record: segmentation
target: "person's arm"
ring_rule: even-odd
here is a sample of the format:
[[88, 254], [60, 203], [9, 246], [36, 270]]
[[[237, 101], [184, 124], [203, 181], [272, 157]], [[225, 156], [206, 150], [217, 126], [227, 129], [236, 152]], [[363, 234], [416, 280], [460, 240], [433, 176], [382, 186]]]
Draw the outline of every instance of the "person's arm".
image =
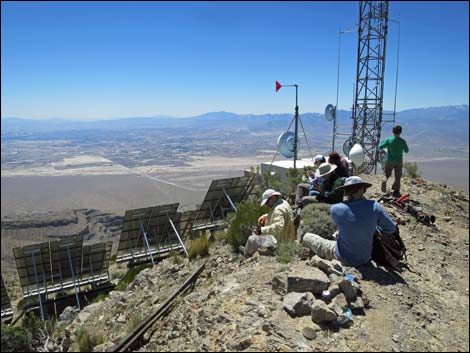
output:
[[396, 229], [396, 225], [382, 206], [376, 202], [375, 205], [376, 210], [377, 214], [377, 221], [378, 225], [384, 233], [391, 234], [395, 233]]
[[407, 153], [409, 152], [409, 149], [405, 140], [403, 140], [404, 144], [404, 152]]
[[261, 234], [264, 235], [273, 235], [275, 236], [280, 233], [284, 226], [285, 222], [284, 216], [280, 210], [279, 209], [275, 209], [273, 214], [272, 223], [268, 226], [261, 227]]
[[387, 139], [383, 141], [382, 141], [379, 146], [379, 149], [383, 149], [388, 146], [388, 139]]

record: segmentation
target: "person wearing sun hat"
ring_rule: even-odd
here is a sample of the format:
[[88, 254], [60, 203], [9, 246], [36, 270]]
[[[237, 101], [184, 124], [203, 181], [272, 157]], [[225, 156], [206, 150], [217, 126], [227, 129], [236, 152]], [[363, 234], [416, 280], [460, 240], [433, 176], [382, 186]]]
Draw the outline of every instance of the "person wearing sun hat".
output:
[[331, 216], [338, 229], [334, 236], [337, 240], [328, 240], [323, 238], [316, 234], [310, 233], [305, 233], [302, 240], [304, 244], [316, 254], [322, 258], [329, 260], [337, 259], [347, 266], [358, 266], [369, 261], [372, 253], [373, 235], [377, 229], [382, 232], [392, 234], [396, 232], [396, 225], [392, 220], [383, 207], [376, 201], [366, 199], [364, 195], [366, 191], [372, 184], [365, 182], [358, 175], [347, 178], [343, 186], [337, 188], [345, 191], [347, 201], [333, 205], [331, 208]]
[[[316, 181], [322, 181], [322, 183], [314, 182], [312, 190], [311, 191], [308, 184], [297, 184], [296, 201], [298, 208], [303, 208], [307, 203], [322, 202], [332, 204], [341, 202], [343, 198], [343, 191], [336, 188], [344, 184], [345, 178], [340, 178], [335, 172], [337, 166], [329, 163], [321, 163], [319, 166], [314, 175]], [[317, 196], [306, 196], [312, 191], [316, 191]]]
[[247, 241], [243, 250], [245, 256], [249, 257], [261, 247], [275, 247], [278, 241], [290, 240], [295, 241], [295, 228], [293, 222], [293, 212], [291, 207], [288, 202], [283, 199], [281, 193], [272, 189], [267, 189], [262, 196], [261, 207], [266, 206], [269, 208], [269, 212], [258, 219], [258, 227], [252, 230], [252, 232]]

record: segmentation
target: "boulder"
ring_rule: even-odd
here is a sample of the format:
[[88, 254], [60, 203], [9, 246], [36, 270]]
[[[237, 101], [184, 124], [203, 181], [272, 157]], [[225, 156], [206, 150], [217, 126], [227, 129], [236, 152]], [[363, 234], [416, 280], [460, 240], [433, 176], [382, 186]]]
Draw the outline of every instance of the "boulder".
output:
[[77, 317], [79, 310], [70, 306], [67, 306], [59, 316], [60, 321], [62, 321], [65, 323], [69, 323], [71, 322]]
[[345, 308], [348, 304], [347, 298], [346, 297], [343, 293], [339, 293], [333, 300], [332, 303], [339, 305], [341, 308]]
[[312, 304], [315, 299], [313, 295], [310, 292], [304, 293], [291, 292], [284, 297], [283, 304], [284, 309], [293, 317], [306, 316], [311, 314]]
[[360, 311], [364, 309], [364, 305], [363, 301], [361, 297], [357, 297], [355, 301], [348, 304], [349, 308], [354, 312], [355, 311]]
[[273, 277], [272, 282], [272, 289], [277, 293], [282, 296], [284, 296], [287, 292], [287, 280], [288, 276], [287, 273], [278, 273]]
[[338, 284], [332, 284], [334, 285], [330, 285], [329, 289], [330, 295], [331, 298], [335, 298], [337, 295], [341, 293], [341, 290]]
[[314, 267], [315, 268], [295, 268], [288, 274], [287, 279], [287, 292], [311, 292], [314, 294], [321, 294], [322, 291], [328, 289], [330, 281], [326, 275], [320, 270]]
[[312, 321], [318, 324], [320, 324], [326, 322], [330, 322], [336, 320], [337, 316], [337, 315], [333, 310], [329, 308], [327, 304], [320, 300], [315, 300], [312, 306], [312, 311], [311, 313]]
[[345, 295], [348, 301], [351, 302], [355, 301], [355, 300], [357, 296], [357, 291], [359, 288], [358, 284], [356, 282], [350, 281], [345, 278], [343, 278], [343, 279], [339, 284], [339, 286], [341, 290]]

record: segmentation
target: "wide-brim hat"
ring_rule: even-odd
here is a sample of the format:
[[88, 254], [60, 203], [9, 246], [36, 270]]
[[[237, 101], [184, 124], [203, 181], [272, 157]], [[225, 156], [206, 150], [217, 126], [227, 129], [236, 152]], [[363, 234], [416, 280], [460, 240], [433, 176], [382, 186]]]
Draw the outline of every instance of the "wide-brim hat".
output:
[[262, 196], [262, 200], [260, 205], [261, 207], [265, 205], [268, 200], [271, 196], [277, 196], [275, 195], [281, 196], [281, 193], [276, 191], [272, 189], [267, 189], [263, 194]]
[[320, 165], [318, 168], [315, 173], [315, 177], [322, 177], [333, 172], [337, 167], [336, 165], [325, 162], [325, 163], [320, 164]]
[[343, 189], [347, 188], [351, 186], [361, 185], [367, 188], [371, 187], [373, 185], [372, 184], [365, 182], [358, 176], [351, 176], [346, 179], [345, 182], [342, 186], [339, 186], [335, 189]]

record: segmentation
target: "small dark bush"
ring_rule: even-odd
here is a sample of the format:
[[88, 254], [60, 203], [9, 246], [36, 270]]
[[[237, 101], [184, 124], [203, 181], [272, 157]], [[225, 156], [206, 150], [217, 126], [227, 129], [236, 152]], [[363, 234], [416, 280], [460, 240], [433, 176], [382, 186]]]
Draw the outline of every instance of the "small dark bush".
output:
[[209, 242], [206, 235], [204, 234], [199, 237], [195, 239], [191, 242], [191, 246], [188, 253], [190, 259], [194, 259], [198, 257], [205, 257], [209, 255]]
[[277, 244], [276, 252], [277, 254], [277, 258], [278, 262], [283, 263], [288, 263], [292, 261], [296, 258], [297, 250], [298, 252], [299, 245], [294, 242], [290, 241], [279, 241]]
[[259, 204], [252, 201], [244, 200], [237, 207], [237, 212], [231, 221], [225, 237], [228, 243], [231, 245], [234, 252], [238, 252], [239, 246], [242, 245], [244, 246], [249, 236], [249, 230], [256, 225], [259, 217], [268, 211], [265, 207], [260, 207]]
[[116, 286], [115, 289], [117, 291], [122, 291], [126, 290], [129, 284], [134, 280], [135, 276], [143, 270], [147, 268], [151, 268], [153, 266], [150, 264], [145, 264], [147, 265], [142, 265], [130, 268]]
[[412, 163], [410, 162], [404, 162], [403, 165], [403, 167], [406, 173], [406, 175], [413, 179], [415, 179], [419, 177], [421, 177], [421, 173], [418, 169], [418, 166], [416, 162]]

